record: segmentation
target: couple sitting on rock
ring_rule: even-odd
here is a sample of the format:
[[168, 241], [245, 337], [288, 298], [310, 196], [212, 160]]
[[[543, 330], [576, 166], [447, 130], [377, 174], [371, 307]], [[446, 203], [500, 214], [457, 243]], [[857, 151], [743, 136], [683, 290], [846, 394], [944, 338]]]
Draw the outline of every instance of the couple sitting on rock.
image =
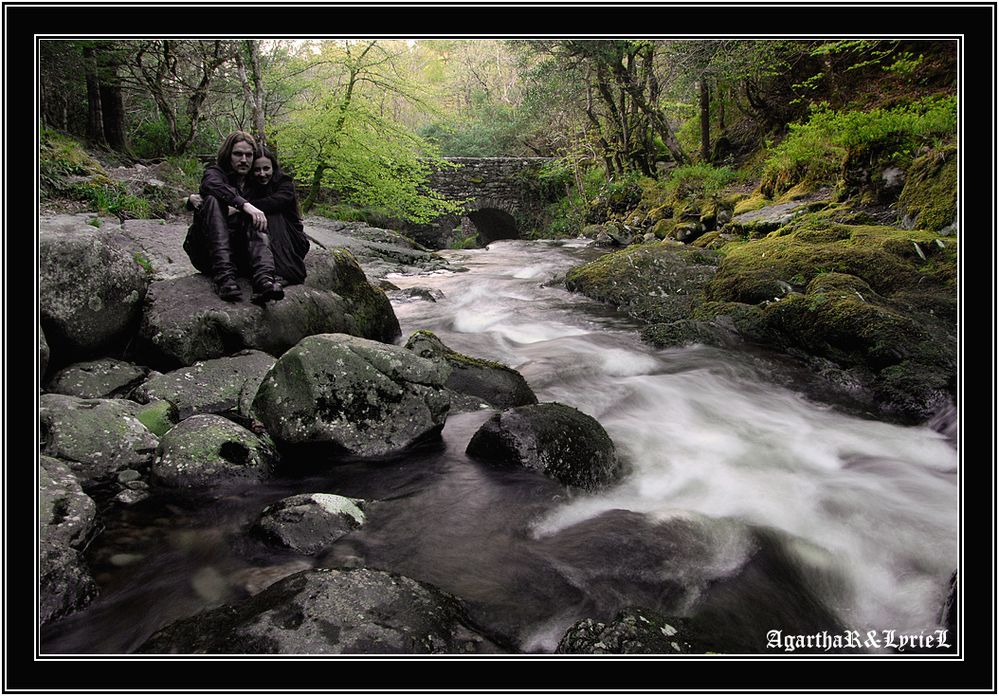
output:
[[184, 248], [196, 269], [212, 278], [214, 291], [223, 300], [233, 302], [242, 300], [242, 292], [236, 280], [238, 276], [250, 277], [253, 291], [251, 301], [264, 306], [268, 300], [281, 300], [284, 296], [284, 286], [303, 283], [306, 275], [304, 258], [309, 249], [309, 242], [304, 232], [293, 180], [282, 171], [272, 151], [258, 147], [252, 135], [238, 131], [229, 135], [218, 152], [216, 163], [206, 168], [199, 193], [188, 197], [188, 207], [195, 210], [195, 216], [184, 243]]

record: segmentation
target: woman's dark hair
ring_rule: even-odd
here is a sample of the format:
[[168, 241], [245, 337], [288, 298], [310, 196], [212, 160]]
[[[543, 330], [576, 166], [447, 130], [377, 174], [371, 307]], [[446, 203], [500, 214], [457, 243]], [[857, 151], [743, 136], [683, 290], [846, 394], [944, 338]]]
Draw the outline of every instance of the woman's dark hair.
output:
[[[281, 167], [277, 158], [274, 152], [265, 146], [255, 148], [254, 161], [262, 157], [270, 160], [272, 165], [272, 175], [270, 180], [266, 186], [262, 189], [261, 193], [272, 193], [276, 188], [276, 186], [284, 180], [290, 178]], [[295, 213], [300, 219], [302, 216], [298, 200], [296, 195], [294, 202]], [[254, 183], [259, 189], [259, 184]]]
[[253, 136], [247, 133], [240, 131], [235, 131], [228, 136], [220, 148], [217, 155], [216, 164], [224, 171], [228, 173], [232, 171], [231, 154], [236, 143], [243, 142], [248, 143], [255, 152], [259, 149]]

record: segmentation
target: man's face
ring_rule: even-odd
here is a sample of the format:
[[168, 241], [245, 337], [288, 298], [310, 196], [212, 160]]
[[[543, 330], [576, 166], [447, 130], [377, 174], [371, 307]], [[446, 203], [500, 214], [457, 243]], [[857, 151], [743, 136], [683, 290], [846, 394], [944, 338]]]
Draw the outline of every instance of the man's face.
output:
[[261, 157], [256, 159], [253, 165], [253, 176], [260, 185], [265, 185], [269, 182], [273, 175], [273, 166], [271, 160], [267, 157]]
[[244, 141], [236, 143], [233, 147], [231, 154], [231, 165], [234, 172], [241, 176], [245, 176], [250, 171], [253, 161], [254, 150], [249, 143]]

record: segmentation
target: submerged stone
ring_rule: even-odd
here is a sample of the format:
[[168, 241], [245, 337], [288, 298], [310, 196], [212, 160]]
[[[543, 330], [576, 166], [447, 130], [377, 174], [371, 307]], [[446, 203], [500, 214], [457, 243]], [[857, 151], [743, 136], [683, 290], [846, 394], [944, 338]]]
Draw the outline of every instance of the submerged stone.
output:
[[305, 554], [316, 554], [364, 523], [364, 514], [358, 506], [359, 501], [328, 493], [299, 494], [265, 507], [253, 530], [273, 544]]

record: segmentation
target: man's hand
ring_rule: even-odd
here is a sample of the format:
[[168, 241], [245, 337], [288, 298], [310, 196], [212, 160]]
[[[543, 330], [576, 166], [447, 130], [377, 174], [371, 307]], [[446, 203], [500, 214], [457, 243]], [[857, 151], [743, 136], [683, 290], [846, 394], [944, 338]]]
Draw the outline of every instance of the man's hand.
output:
[[198, 194], [191, 194], [187, 200], [187, 205], [189, 209], [195, 210], [199, 209], [203, 202], [202, 197]]
[[267, 222], [266, 215], [260, 210], [247, 201], [243, 206], [243, 211], [249, 215], [250, 215], [253, 226], [258, 231], [263, 232], [267, 230]]

